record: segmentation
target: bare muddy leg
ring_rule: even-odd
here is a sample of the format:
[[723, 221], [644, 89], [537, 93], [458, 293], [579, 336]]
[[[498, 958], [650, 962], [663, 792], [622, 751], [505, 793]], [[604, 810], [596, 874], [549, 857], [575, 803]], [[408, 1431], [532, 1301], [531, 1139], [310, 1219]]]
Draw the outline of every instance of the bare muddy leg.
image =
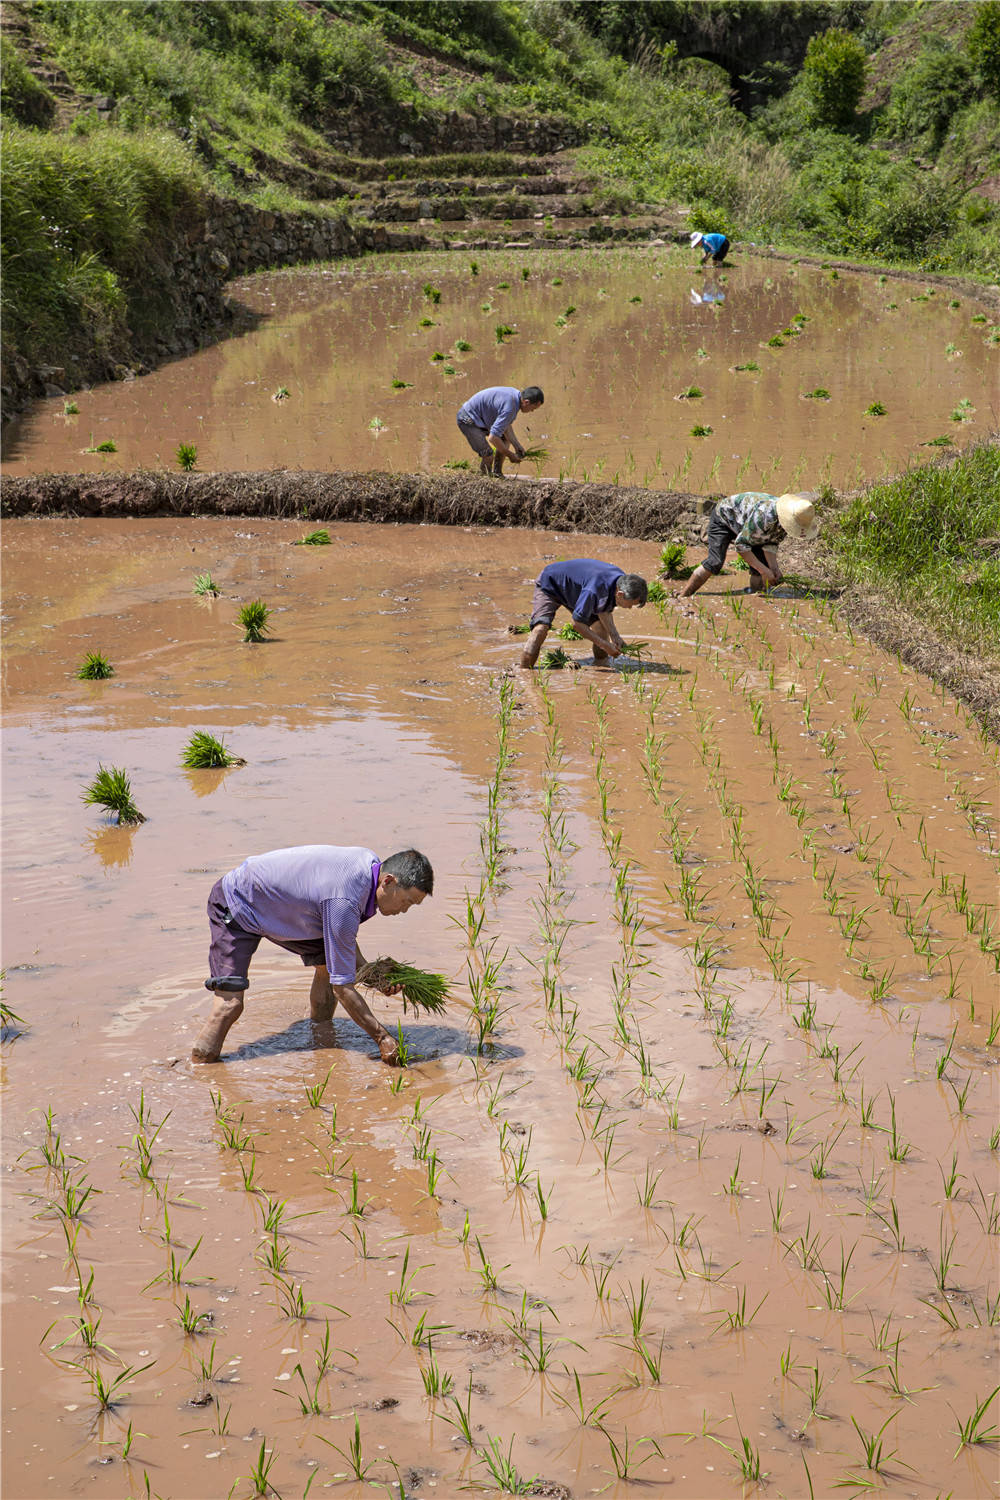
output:
[[543, 643], [548, 633], [549, 626], [542, 622], [533, 627], [523, 649], [520, 664], [522, 668], [533, 669], [536, 663]]
[[695, 570], [682, 592], [680, 598], [687, 598], [692, 596], [714, 575], [703, 566], [699, 565]]
[[314, 972], [310, 990], [310, 1017], [315, 1022], [329, 1022], [332, 1018], [337, 1002], [329, 983], [328, 972], [325, 968], [316, 968]]
[[210, 1018], [197, 1037], [192, 1050], [192, 1061], [202, 1063], [213, 1063], [219, 1060], [225, 1039], [231, 1028], [240, 1017], [244, 1009], [243, 992], [238, 993], [217, 994], [214, 999], [213, 1008]]

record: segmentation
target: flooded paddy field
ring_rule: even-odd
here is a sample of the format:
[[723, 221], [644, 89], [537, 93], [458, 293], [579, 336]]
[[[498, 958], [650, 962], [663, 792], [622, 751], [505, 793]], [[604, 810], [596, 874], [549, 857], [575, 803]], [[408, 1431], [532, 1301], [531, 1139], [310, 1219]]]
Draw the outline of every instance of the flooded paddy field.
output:
[[[370, 1494], [373, 1483], [425, 1497], [477, 1489], [555, 1495], [730, 1497], [765, 1481], [770, 1495], [988, 1496], [996, 1491], [997, 1161], [996, 759], [958, 705], [851, 633], [824, 600], [746, 597], [734, 573], [705, 588], [686, 615], [670, 602], [627, 617], [626, 636], [649, 641], [641, 670], [597, 669], [577, 642], [565, 646], [579, 669], [531, 675], [511, 670], [535, 575], [546, 560], [589, 553], [653, 576], [655, 545], [554, 533], [336, 525], [329, 548], [295, 548], [301, 522], [41, 520], [6, 524], [5, 1001], [24, 1021], [4, 1039], [6, 1495], [13, 1497]], [[455, 991], [445, 1017], [404, 1020], [410, 1065], [389, 1071], [352, 1022], [310, 1023], [305, 972], [292, 955], [261, 946], [245, 1011], [220, 1066], [193, 1068], [187, 1054], [207, 1009], [205, 899], [215, 878], [249, 853], [315, 840], [424, 849], [436, 868], [435, 896], [401, 920], [362, 928], [362, 946], [447, 973]], [[111, 827], [80, 800], [99, 763], [127, 768], [144, 825]], [[221, 772], [181, 770], [181, 749], [194, 729], [220, 734], [247, 765]], [[271, 642], [241, 645], [236, 608], [257, 597], [275, 609]], [[104, 683], [74, 679], [85, 651], [101, 650], [117, 669]], [[212, 572], [220, 598], [191, 597], [199, 572]], [[394, 1025], [399, 1002], [372, 996], [380, 1017]]]
[[201, 470], [252, 470], [262, 468], [432, 470], [472, 458], [454, 422], [458, 406], [483, 385], [538, 383], [546, 393], [545, 407], [518, 424], [523, 443], [545, 454], [520, 472], [698, 491], [848, 488], [994, 430], [1000, 336], [993, 307], [933, 284], [734, 254], [724, 270], [700, 272], [693, 251], [660, 247], [558, 252], [531, 248], [379, 257], [234, 282], [234, 296], [261, 320], [252, 331], [160, 368], [139, 381], [104, 385], [73, 396], [79, 413], [66, 415], [60, 398], [39, 403], [12, 424], [5, 435], [6, 472], [133, 470], [143, 466], [175, 467], [178, 444], [194, 444]]

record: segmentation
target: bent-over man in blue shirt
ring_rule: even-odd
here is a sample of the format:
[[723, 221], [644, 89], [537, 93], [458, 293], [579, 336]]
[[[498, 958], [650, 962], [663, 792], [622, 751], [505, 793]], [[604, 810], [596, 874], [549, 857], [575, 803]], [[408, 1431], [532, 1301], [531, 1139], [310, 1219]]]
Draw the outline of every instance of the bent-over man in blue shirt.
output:
[[544, 568], [536, 581], [532, 604], [531, 631], [522, 653], [521, 666], [530, 669], [535, 666], [541, 647], [560, 606], [569, 609], [576, 630], [593, 644], [595, 661], [603, 662], [622, 654], [625, 645], [614, 623], [613, 614], [616, 607], [629, 609], [646, 605], [648, 590], [646, 581], [638, 575], [624, 573], [620, 568], [594, 559], [581, 558], [550, 564]]
[[538, 386], [528, 386], [522, 390], [512, 387], [494, 387], [481, 390], [466, 401], [457, 414], [458, 426], [475, 453], [480, 457], [480, 472], [485, 475], [502, 476], [504, 459], [519, 464], [525, 451], [513, 433], [513, 422], [520, 412], [530, 413], [544, 404], [544, 394]]
[[[404, 913], [433, 892], [433, 872], [427, 857], [412, 849], [397, 853], [382, 861], [367, 848], [312, 845], [284, 849], [249, 858], [217, 881], [208, 898], [210, 978], [204, 984], [216, 996], [211, 1016], [194, 1043], [192, 1061], [202, 1063], [218, 1062], [226, 1035], [243, 1012], [250, 960], [263, 937], [298, 955], [315, 970], [310, 991], [310, 1010], [313, 1021], [330, 1021], [339, 1000], [347, 1014], [377, 1043], [383, 1062], [398, 1062], [398, 1045], [369, 1009], [355, 986], [357, 968], [366, 962], [356, 942], [359, 925], [379, 913], [388, 916]], [[383, 994], [397, 994], [398, 986], [382, 986]]]

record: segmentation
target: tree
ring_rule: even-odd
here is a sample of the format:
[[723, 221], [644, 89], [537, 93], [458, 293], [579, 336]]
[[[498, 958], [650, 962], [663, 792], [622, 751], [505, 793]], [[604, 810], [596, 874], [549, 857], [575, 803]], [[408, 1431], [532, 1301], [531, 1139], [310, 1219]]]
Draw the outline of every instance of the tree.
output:
[[811, 105], [815, 123], [835, 127], [845, 126], [852, 121], [863, 91], [867, 69], [867, 56], [860, 42], [849, 33], [839, 28], [832, 28], [810, 39], [803, 65], [803, 82]]

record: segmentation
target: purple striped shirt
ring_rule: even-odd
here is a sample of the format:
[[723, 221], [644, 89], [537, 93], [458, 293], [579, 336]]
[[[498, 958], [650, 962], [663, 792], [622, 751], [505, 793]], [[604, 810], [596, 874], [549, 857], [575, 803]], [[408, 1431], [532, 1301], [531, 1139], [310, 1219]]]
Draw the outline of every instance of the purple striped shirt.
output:
[[322, 941], [331, 984], [353, 984], [356, 974], [356, 943], [359, 924], [376, 914], [375, 892], [381, 867], [377, 856], [367, 848], [314, 845], [283, 849], [247, 858], [240, 866], [224, 875], [222, 884], [227, 905], [241, 928], [275, 940]]

